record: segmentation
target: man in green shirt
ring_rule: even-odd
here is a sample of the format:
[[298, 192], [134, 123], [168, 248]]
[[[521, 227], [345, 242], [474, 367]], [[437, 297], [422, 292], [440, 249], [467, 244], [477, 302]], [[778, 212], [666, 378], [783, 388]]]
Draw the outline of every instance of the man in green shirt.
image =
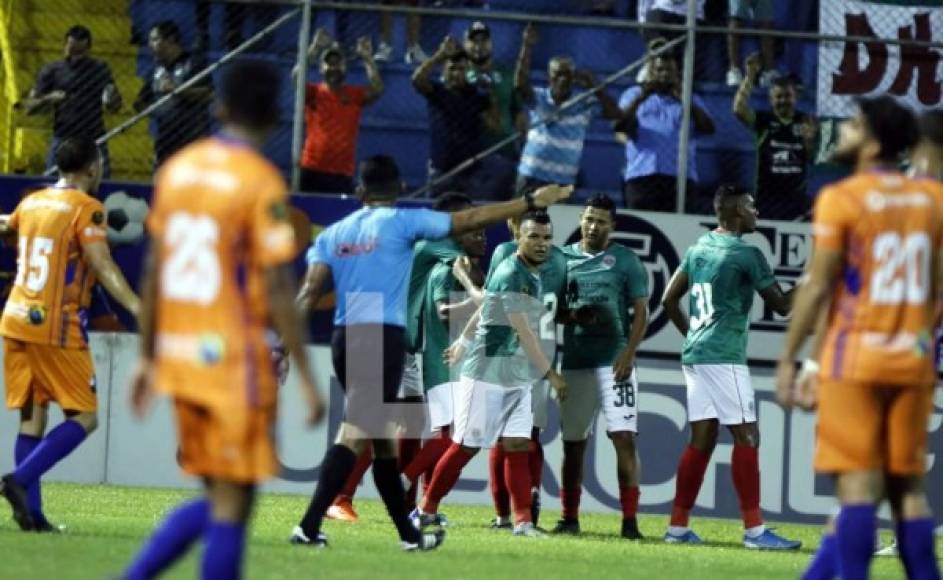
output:
[[579, 534], [578, 516], [585, 448], [598, 414], [601, 409], [607, 424], [607, 434], [614, 446], [617, 458], [617, 472], [623, 516], [622, 538], [641, 539], [636, 517], [639, 500], [639, 468], [636, 448], [638, 387], [634, 364], [637, 347], [644, 336], [647, 325], [649, 292], [647, 271], [632, 250], [610, 240], [616, 211], [614, 202], [605, 195], [595, 195], [588, 200], [580, 220], [581, 240], [562, 249], [567, 259], [567, 307], [575, 312], [588, 312], [586, 324], [570, 324], [565, 327], [562, 367], [571, 394], [561, 405], [561, 435], [563, 442], [563, 461], [561, 479], [562, 518], [554, 529], [555, 533]]
[[437, 512], [439, 503], [459, 478], [462, 469], [482, 447], [493, 447], [500, 437], [505, 453], [505, 478], [508, 484], [515, 520], [514, 535], [533, 537], [540, 535], [533, 524], [531, 512], [531, 479], [528, 454], [533, 423], [531, 386], [544, 376], [561, 399], [565, 399], [566, 383], [551, 365], [556, 347], [556, 313], [546, 305], [556, 302], [555, 293], [544, 281], [553, 281], [541, 275], [540, 267], [551, 254], [553, 229], [546, 212], [531, 212], [522, 219], [519, 247], [515, 255], [503, 261], [487, 281], [485, 297], [477, 321], [474, 340], [468, 344], [455, 404], [455, 432], [452, 445], [436, 466], [435, 473], [417, 514], [420, 524]]
[[[662, 301], [668, 315], [685, 339], [682, 350], [682, 366], [687, 388], [688, 419], [691, 425], [691, 440], [679, 463], [674, 504], [665, 542], [696, 544], [703, 542], [688, 526], [688, 521], [718, 436], [718, 425], [726, 425], [734, 439], [731, 468], [745, 526], [744, 546], [751, 549], [796, 550], [802, 543], [780, 537], [765, 527], [760, 509], [759, 444], [754, 398], [747, 362], [746, 348], [754, 292], [758, 292], [768, 307], [783, 317], [790, 312], [793, 290], [783, 293], [761, 251], [742, 240], [742, 235], [755, 231], [757, 216], [753, 195], [734, 185], [723, 185], [717, 191], [713, 202], [720, 226], [701, 237], [686, 253], [680, 267], [669, 282]], [[681, 309], [680, 300], [689, 292], [688, 315]]]

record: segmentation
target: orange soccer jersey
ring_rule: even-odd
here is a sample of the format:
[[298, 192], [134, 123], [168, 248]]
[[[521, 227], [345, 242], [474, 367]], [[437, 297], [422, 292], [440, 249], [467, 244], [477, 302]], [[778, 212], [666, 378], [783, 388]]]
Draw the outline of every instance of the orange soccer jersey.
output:
[[155, 328], [158, 387], [181, 401], [212, 408], [263, 407], [275, 404], [275, 385], [266, 338], [268, 315], [262, 276], [264, 268], [289, 261], [294, 257], [294, 238], [286, 203], [286, 185], [275, 167], [248, 146], [221, 138], [207, 138], [189, 146], [165, 164], [156, 177], [154, 203], [147, 224], [158, 253], [157, 265], [158, 287]]

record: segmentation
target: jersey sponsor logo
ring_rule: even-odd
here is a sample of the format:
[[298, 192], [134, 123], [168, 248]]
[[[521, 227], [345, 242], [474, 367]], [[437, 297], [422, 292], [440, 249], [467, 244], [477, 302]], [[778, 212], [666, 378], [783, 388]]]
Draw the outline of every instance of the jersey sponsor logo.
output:
[[[679, 256], [670, 239], [655, 225], [640, 217], [619, 212], [609, 240], [630, 248], [637, 256], [645, 267], [649, 277], [649, 304], [650, 320], [646, 333], [646, 338], [655, 335], [669, 322], [667, 315], [660, 303], [660, 299], [672, 274], [680, 264]], [[581, 236], [578, 224], [566, 241], [567, 245], [577, 242]]]
[[73, 208], [72, 204], [65, 201], [39, 198], [31, 198], [23, 201], [23, 210], [45, 210], [56, 211], [66, 213], [71, 212]]
[[378, 246], [376, 239], [373, 239], [363, 243], [340, 243], [335, 250], [335, 255], [340, 258], [351, 257], [359, 255], [372, 253]]
[[104, 223], [104, 213], [100, 211], [96, 211], [91, 215], [91, 220], [95, 225], [100, 225]]
[[616, 262], [616, 257], [610, 254], [608, 254], [603, 257], [601, 262], [602, 266], [606, 269], [610, 269], [615, 266]]
[[47, 315], [47, 310], [44, 305], [34, 304], [29, 306], [27, 316], [29, 322], [34, 325], [40, 325], [45, 322]]
[[876, 191], [873, 191], [867, 194], [865, 201], [867, 208], [872, 212], [880, 212], [889, 207], [925, 207], [931, 204], [931, 197], [925, 193], [920, 192], [886, 195]]
[[213, 366], [221, 362], [225, 354], [225, 340], [221, 335], [214, 333], [205, 333], [198, 335], [162, 333], [157, 336], [157, 355], [168, 359], [191, 363], [202, 367]]

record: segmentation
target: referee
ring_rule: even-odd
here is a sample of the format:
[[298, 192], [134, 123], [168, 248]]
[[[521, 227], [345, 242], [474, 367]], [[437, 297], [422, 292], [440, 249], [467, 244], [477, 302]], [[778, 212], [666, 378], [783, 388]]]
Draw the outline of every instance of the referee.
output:
[[429, 550], [438, 547], [444, 539], [444, 531], [420, 532], [410, 522], [396, 460], [394, 440], [398, 405], [394, 405], [403, 369], [407, 287], [414, 245], [419, 240], [444, 238], [500, 222], [533, 209], [545, 208], [569, 196], [572, 188], [549, 184], [517, 200], [471, 208], [453, 213], [393, 207], [403, 187], [395, 160], [379, 154], [360, 163], [357, 193], [365, 206], [323, 231], [307, 254], [308, 268], [298, 299], [300, 311], [308, 312], [332, 283], [337, 297], [331, 348], [335, 373], [346, 393], [346, 413], [334, 445], [326, 453], [313, 499], [291, 538], [293, 544], [325, 546], [328, 538], [319, 530], [325, 513], [344, 484], [362, 450], [372, 439], [374, 456], [373, 471], [376, 486], [399, 533], [403, 550]]

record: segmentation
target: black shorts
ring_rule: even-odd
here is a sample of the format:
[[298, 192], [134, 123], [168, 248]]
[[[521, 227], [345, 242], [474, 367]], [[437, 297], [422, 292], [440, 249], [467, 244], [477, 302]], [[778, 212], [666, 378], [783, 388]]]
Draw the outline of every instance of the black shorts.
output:
[[[331, 339], [332, 359], [335, 373], [346, 394], [345, 421], [367, 431], [385, 427], [389, 422], [403, 422], [403, 405], [397, 404], [397, 396], [403, 372], [405, 352], [404, 328], [398, 326], [365, 324], [335, 328]], [[382, 438], [382, 434], [378, 431], [375, 438]]]

